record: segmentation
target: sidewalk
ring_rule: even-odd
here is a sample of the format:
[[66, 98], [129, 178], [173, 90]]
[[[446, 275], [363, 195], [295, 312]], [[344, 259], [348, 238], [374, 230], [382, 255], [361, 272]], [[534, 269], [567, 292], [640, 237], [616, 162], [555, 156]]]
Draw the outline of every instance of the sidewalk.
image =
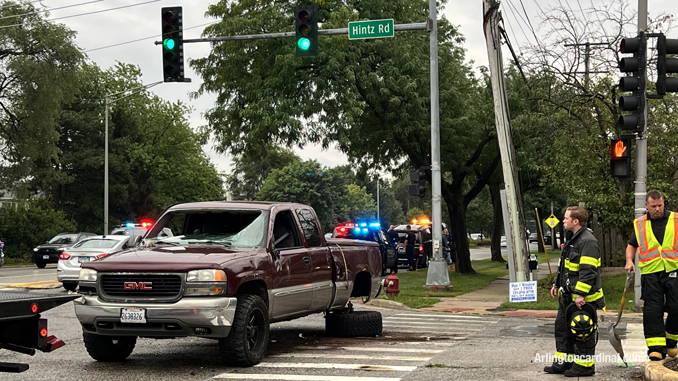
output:
[[[558, 310], [540, 310], [506, 309], [498, 307], [503, 303], [508, 301], [509, 289], [509, 275], [498, 278], [485, 287], [456, 297], [449, 298], [443, 297], [435, 306], [418, 309], [424, 311], [430, 311], [482, 315], [512, 316], [516, 317], [523, 316], [534, 318], [555, 318]], [[397, 309], [410, 309], [398, 302], [388, 300], [376, 299], [368, 303], [379, 307]], [[622, 322], [632, 322], [637, 323], [642, 322], [642, 313], [635, 313], [624, 312]], [[601, 321], [606, 321], [615, 319], [618, 311], [597, 311]], [[539, 263], [537, 279], [543, 279], [549, 275], [548, 263]], [[551, 270], [555, 272], [558, 259], [551, 259]]]

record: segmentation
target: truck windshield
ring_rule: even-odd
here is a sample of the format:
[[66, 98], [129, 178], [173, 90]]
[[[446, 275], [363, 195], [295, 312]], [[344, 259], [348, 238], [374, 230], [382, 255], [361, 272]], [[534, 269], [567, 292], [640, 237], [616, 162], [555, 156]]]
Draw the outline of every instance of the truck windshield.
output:
[[[258, 246], [263, 246], [267, 229], [268, 213], [260, 210], [223, 210], [171, 211], [162, 216], [146, 238], [146, 243], [161, 243], [188, 245], [200, 244], [209, 245], [245, 246], [253, 247]], [[165, 228], [169, 228], [174, 237], [167, 237], [157, 234]]]
[[61, 234], [63, 235], [58, 235], [52, 238], [48, 243], [49, 244], [70, 244], [74, 243], [77, 238], [77, 234]]

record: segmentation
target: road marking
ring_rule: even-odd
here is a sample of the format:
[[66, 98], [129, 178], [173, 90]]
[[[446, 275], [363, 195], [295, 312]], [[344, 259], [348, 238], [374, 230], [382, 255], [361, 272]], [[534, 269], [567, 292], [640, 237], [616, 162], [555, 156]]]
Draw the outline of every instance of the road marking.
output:
[[401, 314], [397, 314], [394, 316], [411, 316], [411, 318], [403, 317], [398, 319], [421, 320], [420, 317], [433, 317], [447, 319], [447, 318], [462, 319], [478, 319], [483, 320], [489, 322], [498, 322], [494, 320], [487, 320], [487, 318], [477, 316], [461, 315], [439, 314], [411, 314], [403, 313]]
[[244, 374], [240, 373], [234, 374], [225, 373], [216, 376], [213, 378], [229, 379], [267, 380], [283, 380], [304, 381], [308, 380], [315, 381], [400, 381], [400, 378], [367, 377], [355, 377], [335, 376], [313, 375], [293, 375], [271, 374]]
[[[397, 325], [409, 327], [416, 326], [437, 326], [452, 327], [457, 326], [468, 327], [469, 322], [459, 322], [455, 323], [449, 322], [420, 322], [422, 321], [416, 322], [404, 322], [394, 321], [390, 319], [384, 319], [383, 322], [384, 325]], [[481, 327], [475, 330], [483, 329]]]
[[418, 366], [392, 366], [382, 365], [360, 364], [330, 363], [295, 363], [273, 362], [263, 362], [254, 366], [255, 367], [280, 368], [307, 368], [330, 369], [344, 369], [357, 370], [380, 371], [403, 371], [410, 372], [416, 370]]
[[644, 336], [643, 325], [636, 323], [627, 323], [626, 328], [626, 339], [621, 341], [625, 356], [630, 359], [648, 359], [643, 362], [637, 362], [639, 361], [631, 362], [635, 365], [644, 365], [649, 359], [647, 356], [647, 348]]
[[384, 347], [342, 347], [320, 346], [315, 347], [311, 348], [302, 347], [297, 349], [312, 350], [328, 350], [337, 349], [349, 351], [373, 351], [378, 353], [381, 352], [404, 352], [427, 353], [439, 353], [444, 351], [442, 350], [423, 349], [417, 348], [393, 347], [386, 348]]
[[365, 359], [379, 360], [410, 361], [416, 362], [421, 361], [427, 361], [432, 358], [429, 356], [398, 356], [376, 355], [360, 355], [352, 354], [354, 355], [334, 354], [320, 354], [298, 353], [292, 354], [283, 354], [268, 356], [266, 357], [279, 358], [323, 358], [346, 359], [354, 359], [358, 360]]

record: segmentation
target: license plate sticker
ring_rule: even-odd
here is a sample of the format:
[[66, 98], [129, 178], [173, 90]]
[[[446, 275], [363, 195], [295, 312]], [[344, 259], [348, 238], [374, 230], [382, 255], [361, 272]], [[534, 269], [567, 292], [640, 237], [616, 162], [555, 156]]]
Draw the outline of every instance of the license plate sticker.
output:
[[146, 310], [143, 308], [121, 308], [120, 313], [120, 319], [121, 323], [146, 323]]

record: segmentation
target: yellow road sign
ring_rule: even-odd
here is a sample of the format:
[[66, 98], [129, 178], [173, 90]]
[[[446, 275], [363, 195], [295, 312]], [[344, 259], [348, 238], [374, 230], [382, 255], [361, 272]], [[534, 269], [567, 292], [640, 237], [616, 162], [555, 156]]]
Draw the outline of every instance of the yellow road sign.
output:
[[552, 228], [553, 228], [560, 222], [552, 213], [551, 216], [544, 221]]

